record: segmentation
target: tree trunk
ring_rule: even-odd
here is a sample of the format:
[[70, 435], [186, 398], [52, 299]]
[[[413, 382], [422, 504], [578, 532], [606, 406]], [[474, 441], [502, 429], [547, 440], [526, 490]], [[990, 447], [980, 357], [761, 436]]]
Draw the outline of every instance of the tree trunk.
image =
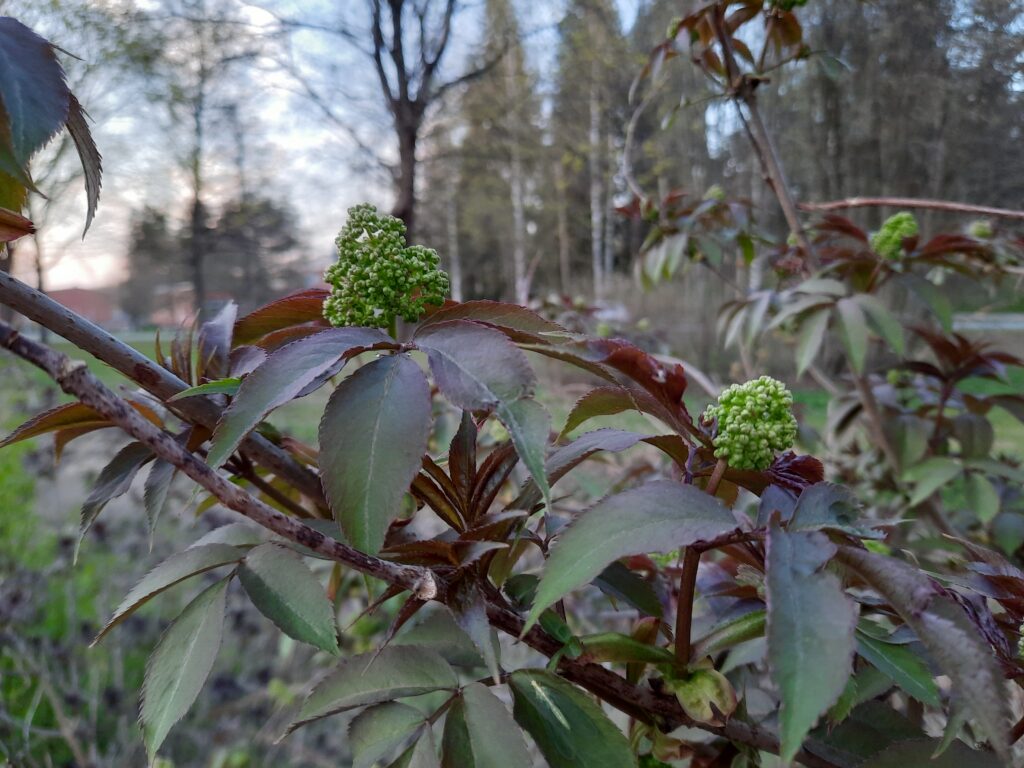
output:
[[407, 230], [407, 242], [414, 243], [415, 231], [415, 179], [417, 167], [416, 150], [419, 126], [413, 120], [396, 118], [396, 128], [399, 140], [399, 168], [395, 183], [395, 203], [391, 214], [405, 222]]
[[[527, 272], [525, 241], [524, 185], [520, 142], [518, 132], [518, 116], [513, 113], [508, 116], [512, 129], [510, 133], [510, 155], [509, 178], [512, 215], [512, 256], [514, 280], [514, 294], [516, 303], [525, 306], [529, 300], [529, 279]], [[506, 98], [509, 105], [515, 105], [519, 101], [515, 85], [514, 58], [506, 55]]]
[[604, 295], [602, 236], [603, 232], [602, 219], [603, 198], [602, 185], [602, 170], [600, 164], [600, 103], [597, 79], [598, 73], [595, 59], [591, 73], [590, 96], [589, 103], [590, 121], [588, 141], [589, 145], [588, 163], [590, 190], [591, 248], [593, 291], [595, 299], [601, 300]]
[[567, 185], [564, 165], [560, 157], [555, 164], [555, 184], [558, 195], [557, 212], [557, 232], [559, 263], [559, 273], [561, 290], [564, 295], [570, 296], [572, 292], [569, 233], [567, 205]]
[[602, 250], [603, 254], [603, 273], [605, 280], [609, 281], [614, 272], [614, 254], [613, 250], [614, 238], [614, 222], [610, 213], [613, 208], [614, 198], [613, 200], [614, 189], [613, 178], [616, 166], [614, 159], [615, 155], [614, 137], [610, 127], [606, 127], [606, 162], [607, 174], [605, 178], [603, 217], [604, 217]]
[[453, 183], [446, 202], [446, 229], [451, 298], [456, 301], [463, 302], [462, 271], [461, 259], [459, 249], [456, 194], [457, 185]]

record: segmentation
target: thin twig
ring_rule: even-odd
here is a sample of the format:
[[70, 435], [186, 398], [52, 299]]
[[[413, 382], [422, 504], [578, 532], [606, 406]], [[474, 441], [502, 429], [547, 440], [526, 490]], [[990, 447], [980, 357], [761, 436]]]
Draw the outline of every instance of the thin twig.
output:
[[876, 207], [910, 208], [936, 210], [954, 213], [988, 216], [1019, 220], [1024, 220], [1024, 211], [969, 204], [942, 200], [895, 197], [854, 197], [835, 201], [800, 203], [799, 208], [806, 211], [831, 211], [855, 208]]

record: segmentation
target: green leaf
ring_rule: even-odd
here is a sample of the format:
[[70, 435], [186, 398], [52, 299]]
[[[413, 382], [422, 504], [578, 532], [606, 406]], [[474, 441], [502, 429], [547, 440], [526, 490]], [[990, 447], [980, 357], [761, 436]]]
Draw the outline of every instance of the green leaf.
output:
[[280, 348], [243, 380], [236, 397], [224, 413], [216, 428], [208, 456], [210, 467], [219, 467], [228, 459], [248, 432], [258, 425], [269, 412], [293, 399], [322, 374], [330, 370], [343, 356], [379, 345], [393, 345], [393, 340], [378, 329], [360, 328], [333, 328], [306, 337]]
[[891, 644], [858, 629], [856, 638], [858, 653], [910, 695], [929, 706], [940, 707], [941, 703], [935, 682], [925, 663], [908, 646]]
[[869, 528], [870, 521], [863, 521], [860, 514], [860, 504], [852, 492], [845, 487], [822, 481], [806, 488], [801, 493], [788, 526], [788, 530], [832, 530], [863, 538], [883, 538], [884, 534]]
[[990, 753], [973, 750], [960, 741], [955, 742], [944, 752], [939, 757], [932, 758], [940, 741], [933, 739], [916, 739], [891, 745], [882, 752], [862, 763], [861, 768], [915, 768], [919, 766], [926, 768], [998, 768], [1004, 764]]
[[716, 725], [723, 725], [736, 709], [738, 703], [735, 691], [726, 677], [707, 662], [692, 666], [678, 677], [665, 680], [666, 687], [671, 690], [687, 715], [698, 722]]
[[982, 523], [987, 523], [994, 519], [999, 512], [1000, 500], [998, 493], [993, 485], [985, 476], [975, 473], [971, 473], [965, 476], [965, 502], [968, 509], [972, 511]]
[[663, 613], [663, 608], [658, 596], [650, 582], [632, 571], [620, 562], [613, 562], [593, 581], [594, 585], [607, 595], [617, 599], [621, 599], [647, 616], [662, 617]]
[[113, 613], [110, 619], [92, 642], [90, 646], [95, 646], [107, 633], [128, 616], [155, 596], [186, 579], [221, 566], [239, 562], [245, 554], [236, 547], [218, 543], [193, 546], [166, 559], [156, 566], [131, 589]]
[[831, 314], [831, 307], [815, 310], [801, 324], [796, 347], [797, 376], [801, 376], [813, 363], [823, 343]]
[[735, 529], [737, 524], [729, 510], [718, 500], [691, 486], [669, 481], [655, 481], [619, 494], [607, 497], [578, 517], [561, 531], [548, 559], [526, 627], [531, 627], [543, 611], [572, 590], [593, 580], [612, 562], [629, 555], [657, 552], [663, 553], [703, 540], [709, 540]]
[[904, 341], [903, 328], [899, 321], [876, 296], [869, 294], [858, 294], [855, 298], [867, 316], [871, 324], [877, 332], [897, 355], [903, 355], [905, 346]]
[[67, 121], [70, 103], [70, 92], [66, 84], [63, 70], [50, 43], [14, 18], [2, 17], [0, 21], [0, 99], [5, 114], [0, 118], [4, 124], [0, 132], [0, 171], [19, 179], [25, 176], [30, 158], [49, 141]]
[[899, 280], [908, 284], [909, 289], [922, 301], [940, 323], [946, 333], [952, 332], [952, 323], [953, 313], [952, 304], [948, 295], [948, 289], [937, 286], [928, 280], [913, 274], [904, 274]]
[[920, 737], [924, 734], [890, 706], [880, 701], [869, 701], [856, 707], [850, 715], [839, 724], [820, 725], [808, 741], [807, 750], [842, 768], [859, 768], [867, 758], [879, 753], [891, 744]]
[[146, 479], [144, 486], [144, 505], [147, 515], [151, 545], [157, 522], [166, 502], [171, 483], [177, 471], [174, 465], [161, 459], [155, 459]]
[[190, 548], [211, 544], [227, 544], [237, 547], [246, 547], [253, 546], [263, 543], [267, 540], [266, 530], [249, 522], [237, 522], [223, 525], [213, 529], [192, 544]]
[[142, 466], [153, 457], [152, 451], [142, 443], [132, 442], [120, 450], [107, 465], [103, 468], [81, 510], [80, 529], [74, 552], [74, 559], [76, 563], [81, 544], [85, 536], [101, 512], [111, 500], [127, 493], [136, 475]]
[[795, 287], [794, 291], [799, 293], [812, 294], [826, 294], [839, 297], [845, 296], [847, 292], [846, 286], [841, 281], [830, 278], [813, 277], [806, 280]]
[[347, 540], [362, 552], [375, 553], [382, 547], [387, 529], [400, 510], [402, 499], [419, 469], [428, 441], [432, 417], [429, 386], [419, 366], [407, 354], [396, 354], [372, 361], [342, 381], [331, 396], [322, 419], [319, 432], [321, 470], [327, 498]]
[[915, 568], [898, 560], [851, 547], [842, 546], [837, 557], [887, 600], [902, 618], [915, 632], [939, 670], [952, 680], [954, 693], [966, 706], [998, 754], [1009, 763], [1008, 725], [1009, 718], [1006, 695], [1001, 695], [1005, 682], [991, 649], [968, 619], [962, 608], [945, 596], [928, 576]]
[[788, 532], [774, 524], [769, 530], [767, 540], [767, 631], [769, 668], [780, 693], [780, 758], [787, 765], [800, 749], [804, 739], [815, 723], [840, 697], [851, 674], [857, 613], [856, 605], [845, 595], [837, 576], [822, 570], [837, 550], [822, 532]]
[[838, 314], [840, 334], [849, 359], [850, 364], [854, 371], [859, 374], [863, 373], [867, 354], [868, 338], [866, 319], [860, 305], [855, 298], [843, 298], [837, 302], [836, 307]]
[[397, 646], [418, 646], [433, 650], [451, 665], [466, 668], [476, 668], [486, 665], [480, 652], [466, 633], [458, 624], [449, 610], [440, 608], [427, 613], [425, 617], [415, 623], [410, 622], [401, 629], [391, 644]]
[[376, 653], [368, 653], [343, 659], [332, 672], [316, 685], [304, 701], [297, 720], [287, 727], [289, 733], [304, 724], [357, 707], [423, 694], [439, 690], [454, 690], [458, 685], [458, 679], [449, 665], [435, 651], [415, 646], [388, 646]]
[[465, 410], [492, 410], [500, 404], [508, 405], [522, 397], [532, 394], [536, 379], [525, 354], [498, 331], [480, 324], [463, 320], [455, 320], [427, 326], [415, 335], [414, 342], [425, 351], [438, 387], [453, 404]]
[[530, 734], [551, 768], [625, 768], [637, 765], [635, 756], [626, 738], [593, 700], [569, 683], [555, 675], [541, 670], [522, 669], [512, 673], [509, 678], [509, 685], [513, 695], [515, 720]]
[[489, 671], [496, 685], [500, 679], [499, 651], [500, 646], [489, 623], [487, 615], [487, 603], [477, 584], [469, 579], [463, 579], [454, 587], [449, 603], [449, 607], [459, 628], [471, 639], [484, 660]]
[[390, 765], [389, 768], [441, 768], [431, 729], [426, 727], [423, 734], [416, 743], [407, 749], [400, 758]]
[[520, 730], [502, 702], [484, 686], [479, 683], [469, 683], [447, 713], [442, 745], [442, 768], [531, 768], [533, 762]]
[[298, 554], [283, 546], [268, 542], [254, 548], [246, 555], [238, 574], [241, 583], [257, 609], [289, 636], [333, 654], [339, 653], [333, 609], [323, 587]]
[[174, 402], [186, 398], [195, 396], [217, 394], [225, 394], [234, 396], [238, 391], [243, 380], [239, 377], [229, 377], [208, 382], [182, 390], [169, 399], [168, 402]]
[[353, 756], [352, 768], [371, 768], [400, 748], [425, 722], [424, 715], [418, 710], [408, 705], [396, 702], [387, 702], [366, 709], [355, 717], [349, 725], [348, 740]]
[[608, 632], [580, 637], [579, 639], [585, 651], [595, 662], [614, 662], [618, 663], [637, 662], [645, 662], [655, 664], [674, 664], [674, 655], [664, 648], [644, 643], [628, 635], [614, 632]]
[[914, 489], [909, 502], [910, 506], [916, 506], [927, 499], [940, 488], [948, 483], [961, 472], [962, 466], [957, 460], [945, 457], [932, 457], [912, 467], [904, 472], [903, 477], [904, 481], [914, 484]]
[[545, 470], [546, 445], [550, 432], [551, 419], [549, 413], [537, 401], [530, 399], [521, 399], [508, 404], [498, 404], [497, 415], [508, 431], [517, 453], [542, 494], [546, 507], [550, 509], [550, 486]]
[[763, 609], [757, 609], [739, 617], [725, 621], [717, 625], [706, 635], [694, 644], [691, 658], [698, 659], [714, 654], [732, 647], [742, 642], [764, 636], [767, 614]]
[[221, 642], [226, 591], [230, 579], [223, 579], [205, 590], [188, 605], [164, 634], [147, 662], [140, 715], [146, 747], [151, 763], [171, 728], [190, 708], [210, 673]]

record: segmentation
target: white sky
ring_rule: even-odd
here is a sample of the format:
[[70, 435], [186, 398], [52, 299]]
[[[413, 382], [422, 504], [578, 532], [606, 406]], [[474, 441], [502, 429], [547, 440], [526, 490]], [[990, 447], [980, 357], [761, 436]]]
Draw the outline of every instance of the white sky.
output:
[[[36, 198], [31, 211], [40, 229], [40, 244], [47, 264], [47, 289], [114, 285], [121, 280], [131, 212], [149, 204], [180, 218], [189, 204], [188, 182], [176, 160], [188, 150], [184, 139], [153, 125], [166, 122], [166, 116], [136, 95], [118, 101], [118, 87], [88, 81], [71, 85], [82, 102], [98, 120], [92, 127], [104, 161], [103, 192], [96, 218], [84, 241], [81, 236], [86, 200], [79, 180], [60, 194], [60, 184], [51, 185], [52, 205]], [[258, 120], [261, 127], [249, 140], [247, 163], [256, 188], [289, 201], [298, 214], [300, 232], [314, 258], [329, 259], [334, 238], [350, 206], [363, 200], [388, 207], [392, 191], [383, 175], [357, 170], [351, 160], [357, 152], [351, 139], [330, 128], [316, 109], [295, 96], [289, 80], [280, 72], [262, 72], [253, 76], [258, 92]], [[343, 73], [332, 73], [355, 98], [333, 97], [344, 115], [358, 116], [363, 141], [377, 148], [386, 159], [393, 156], [393, 139], [384, 120], [376, 82], [367, 62], [354, 53], [329, 57], [343, 66]], [[563, 2], [531, 3], [520, 3], [522, 28], [530, 33], [528, 49], [532, 66], [544, 76], [552, 68], [557, 40], [554, 27], [564, 9]], [[457, 73], [473, 52], [479, 32], [479, 1], [473, 0], [459, 21], [446, 61], [448, 74]], [[236, 184], [232, 148], [226, 145], [209, 156], [212, 201], [230, 194]], [[337, 43], [321, 35], [301, 34], [295, 41], [310, 60]], [[271, 6], [283, 12], [301, 10], [303, 17], [319, 8], [338, 8], [337, 3], [282, 1]], [[20, 277], [34, 283], [33, 243], [23, 243], [17, 269]], [[625, 28], [632, 24], [640, 0], [617, 0]], [[253, 7], [249, 19], [258, 24], [269, 17]], [[39, 29], [60, 45], [60, 30]]]

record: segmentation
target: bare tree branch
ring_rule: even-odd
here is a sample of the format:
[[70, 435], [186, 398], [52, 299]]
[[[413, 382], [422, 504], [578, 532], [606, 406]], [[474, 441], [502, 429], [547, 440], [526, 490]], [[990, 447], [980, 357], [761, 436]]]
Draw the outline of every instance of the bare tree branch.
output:
[[804, 211], [824, 212], [844, 209], [874, 207], [915, 208], [993, 217], [1017, 220], [1024, 220], [1024, 210], [1016, 210], [939, 200], [896, 197], [854, 197], [835, 201], [802, 203], [798, 207]]

